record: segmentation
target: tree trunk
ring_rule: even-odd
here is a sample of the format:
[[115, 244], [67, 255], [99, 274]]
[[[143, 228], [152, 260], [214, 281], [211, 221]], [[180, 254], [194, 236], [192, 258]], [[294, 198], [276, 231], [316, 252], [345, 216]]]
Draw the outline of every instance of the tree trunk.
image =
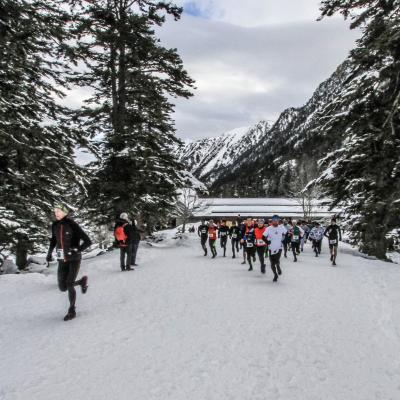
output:
[[28, 246], [28, 242], [23, 238], [19, 238], [16, 247], [16, 264], [17, 266], [20, 270], [24, 269], [27, 265]]

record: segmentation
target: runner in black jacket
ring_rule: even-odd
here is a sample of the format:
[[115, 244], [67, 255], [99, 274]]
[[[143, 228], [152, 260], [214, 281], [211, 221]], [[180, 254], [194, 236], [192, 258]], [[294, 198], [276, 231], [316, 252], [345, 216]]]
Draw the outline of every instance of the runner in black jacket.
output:
[[198, 228], [198, 236], [200, 237], [201, 241], [201, 245], [204, 251], [204, 256], [207, 256], [208, 250], [207, 252], [207, 248], [208, 232], [208, 225], [204, 223], [206, 222], [204, 221], [202, 221], [200, 226]]
[[226, 225], [226, 221], [222, 221], [220, 226], [218, 230], [218, 238], [220, 238], [220, 245], [222, 249], [223, 247], [223, 257], [226, 257], [226, 248], [229, 231], [229, 227]]
[[86, 293], [88, 286], [88, 276], [83, 276], [80, 280], [76, 280], [79, 271], [83, 250], [91, 246], [91, 241], [79, 225], [67, 216], [68, 210], [64, 205], [57, 205], [55, 208], [56, 221], [52, 224], [52, 236], [50, 240], [50, 246], [48, 251], [47, 260], [49, 263], [52, 259], [52, 252], [56, 248], [58, 264], [58, 281], [59, 289], [64, 292], [68, 291], [69, 300], [70, 304], [68, 312], [64, 318], [65, 321], [75, 318], [76, 314], [75, 308], [76, 296], [75, 286], [81, 286], [82, 293]]
[[328, 226], [325, 231], [324, 236], [328, 238], [330, 251], [331, 255], [330, 260], [332, 261], [332, 265], [336, 267], [336, 262], [338, 245], [339, 239], [341, 242], [342, 238], [341, 231], [340, 227], [336, 224], [336, 219], [332, 217], [331, 223], [332, 224]]
[[231, 238], [232, 250], [233, 255], [232, 258], [236, 258], [235, 251], [238, 253], [239, 253], [240, 234], [240, 230], [238, 226], [236, 221], [234, 221], [229, 231], [229, 237]]

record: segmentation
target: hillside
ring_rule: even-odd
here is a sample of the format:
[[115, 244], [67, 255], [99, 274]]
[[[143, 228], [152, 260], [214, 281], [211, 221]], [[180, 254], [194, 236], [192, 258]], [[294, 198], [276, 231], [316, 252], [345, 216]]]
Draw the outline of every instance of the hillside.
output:
[[179, 149], [178, 154], [180, 161], [184, 163], [188, 170], [194, 174], [198, 179], [211, 186], [213, 182], [221, 177], [221, 172], [236, 162], [240, 155], [257, 144], [270, 128], [267, 122], [262, 121], [254, 126], [235, 129], [220, 136], [204, 139], [189, 143]]
[[275, 123], [271, 126], [265, 122], [261, 122], [246, 132], [242, 130], [235, 131], [216, 138], [204, 139], [185, 146], [180, 153], [180, 158], [194, 175], [208, 185], [212, 195], [222, 194], [228, 196], [256, 197], [261, 196], [287, 196], [299, 191], [312, 179], [318, 175], [318, 160], [341, 144], [342, 136], [326, 137], [322, 140], [318, 140], [323, 133], [323, 121], [324, 109], [342, 91], [350, 72], [347, 61], [335, 71], [333, 75], [319, 86], [311, 98], [304, 106], [297, 108], [289, 108], [283, 111]]

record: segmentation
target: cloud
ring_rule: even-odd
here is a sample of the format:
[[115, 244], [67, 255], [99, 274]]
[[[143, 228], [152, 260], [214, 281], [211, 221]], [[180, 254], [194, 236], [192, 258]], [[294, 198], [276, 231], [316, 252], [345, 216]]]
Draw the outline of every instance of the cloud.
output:
[[[328, 19], [317, 23], [314, 17], [318, 15], [318, 1], [309, 1], [315, 3], [316, 11], [310, 12], [311, 6], [299, 16], [296, 22], [287, 21], [296, 18], [297, 7], [295, 2], [306, 4], [303, 0], [284, 0], [281, 12], [289, 11], [284, 19], [274, 19], [275, 23], [258, 25], [264, 19], [257, 14], [268, 11], [269, 19], [280, 10], [280, 2], [266, 2], [270, 6], [246, 10], [239, 6], [233, 13], [227, 5], [234, 2], [226, 0], [218, 0], [218, 2], [204, 1], [197, 3], [210, 13], [211, 17], [184, 15], [181, 21], [175, 22], [170, 21], [157, 32], [165, 46], [177, 48], [189, 73], [196, 81], [195, 97], [189, 100], [177, 100], [175, 117], [178, 135], [182, 138], [196, 139], [220, 134], [231, 129], [256, 123], [261, 119], [275, 120], [285, 108], [305, 104], [319, 84], [330, 76], [339, 64], [344, 61], [360, 32], [350, 31], [347, 23], [338, 18]], [[241, 25], [232, 23], [240, 12], [244, 12]], [[223, 5], [227, 6], [223, 17], [219, 17]], [[257, 22], [250, 26], [250, 14]], [[310, 20], [303, 18], [307, 14]], [[231, 22], [225, 22], [221, 20], [226, 19]]]
[[[262, 120], [275, 120], [285, 108], [305, 104], [319, 84], [330, 76], [339, 64], [346, 58], [356, 39], [361, 34], [350, 30], [348, 24], [340, 18], [330, 18], [317, 23], [320, 0], [249, 0], [245, 1], [229, 0], [174, 0], [179, 5], [184, 6], [185, 10], [181, 20], [176, 22], [170, 17], [164, 26], [156, 29], [156, 33], [166, 47], [177, 48], [191, 77], [196, 80], [197, 89], [194, 98], [173, 100], [177, 106], [174, 115], [178, 137], [196, 139], [220, 134], [235, 128], [254, 124]], [[65, 100], [68, 105], [79, 106], [81, 100], [88, 95], [88, 91], [77, 88]]]
[[193, 15], [192, 10], [196, 10], [196, 16], [204, 17], [211, 20], [225, 22], [240, 26], [249, 27], [261, 26], [302, 21], [314, 21], [319, 15], [319, 10], [320, 0], [248, 0], [244, 1], [230, 0], [194, 0], [190, 1], [184, 0], [176, 0], [175, 2], [184, 7], [184, 12]]

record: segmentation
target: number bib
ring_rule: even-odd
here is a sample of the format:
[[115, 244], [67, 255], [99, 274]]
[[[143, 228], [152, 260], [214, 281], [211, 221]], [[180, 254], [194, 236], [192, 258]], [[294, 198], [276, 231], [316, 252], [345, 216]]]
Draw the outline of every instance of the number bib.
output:
[[228, 234], [225, 232], [220, 232], [220, 235], [224, 237], [225, 236]]
[[207, 230], [202, 230], [201, 233], [203, 234], [207, 234]]
[[210, 233], [208, 234], [209, 238], [213, 239], [214, 238], [214, 234]]
[[57, 249], [56, 252], [57, 260], [64, 260], [64, 253], [63, 249]]
[[257, 245], [260, 246], [265, 246], [266, 242], [265, 244], [264, 240], [260, 239], [257, 240]]
[[251, 242], [247, 242], [246, 245], [247, 248], [251, 248], [255, 245]]
[[299, 239], [299, 235], [293, 235], [292, 240], [294, 241], [298, 241]]
[[329, 240], [329, 244], [332, 245], [333, 245], [337, 244], [337, 240], [335, 239], [333, 240]]
[[233, 235], [232, 233], [232, 238], [235, 239], [236, 239], [238, 235], [234, 233]]

